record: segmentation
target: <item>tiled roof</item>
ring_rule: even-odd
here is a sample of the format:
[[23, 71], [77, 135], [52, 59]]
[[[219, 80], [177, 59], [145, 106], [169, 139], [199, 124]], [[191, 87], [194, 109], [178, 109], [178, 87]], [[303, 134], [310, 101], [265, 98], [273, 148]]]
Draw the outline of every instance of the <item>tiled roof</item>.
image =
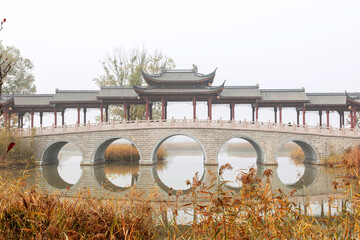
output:
[[262, 96], [261, 101], [301, 101], [305, 102], [309, 101], [309, 99], [306, 95], [304, 89], [261, 89], [260, 91]]

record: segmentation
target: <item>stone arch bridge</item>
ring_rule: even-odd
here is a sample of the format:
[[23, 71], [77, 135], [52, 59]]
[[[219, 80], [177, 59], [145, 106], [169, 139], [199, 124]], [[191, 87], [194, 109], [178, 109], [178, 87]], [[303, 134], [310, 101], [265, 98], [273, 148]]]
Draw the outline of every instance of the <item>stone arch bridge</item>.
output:
[[217, 165], [217, 156], [222, 144], [233, 138], [242, 138], [251, 143], [256, 150], [258, 163], [273, 165], [277, 164], [277, 154], [283, 144], [292, 141], [298, 144], [303, 150], [305, 154], [305, 162], [317, 164], [325, 164], [325, 158], [333, 152], [339, 152], [360, 143], [360, 135], [357, 129], [345, 129], [314, 127], [291, 124], [290, 125], [267, 123], [240, 121], [204, 120], [171, 119], [167, 120], [127, 121], [122, 122], [92, 123], [77, 125], [54, 126], [20, 130], [19, 134], [23, 135], [25, 143], [34, 145], [36, 153], [37, 164], [43, 165], [57, 162], [57, 156], [61, 148], [67, 143], [73, 143], [79, 147], [83, 154], [82, 165], [94, 165], [104, 162], [104, 154], [107, 147], [114, 141], [118, 139], [126, 139], [132, 142], [137, 148], [140, 154], [140, 165], [150, 165], [156, 163], [156, 153], [158, 148], [167, 138], [177, 135], [184, 135], [193, 138], [201, 147], [204, 152], [204, 165]]

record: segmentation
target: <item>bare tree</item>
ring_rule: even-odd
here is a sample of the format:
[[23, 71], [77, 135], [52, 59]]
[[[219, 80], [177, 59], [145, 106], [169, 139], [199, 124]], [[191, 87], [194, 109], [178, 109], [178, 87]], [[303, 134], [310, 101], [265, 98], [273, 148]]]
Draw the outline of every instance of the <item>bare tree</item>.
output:
[[[1, 99], [2, 87], [2, 86], [4, 83], [5, 78], [11, 69], [14, 64], [11, 60], [4, 56], [4, 52], [2, 50], [0, 53], [0, 97]], [[3, 29], [3, 25], [6, 21], [6, 19], [1, 20], [0, 31]], [[0, 40], [0, 45], [2, 41], [3, 40]], [[2, 115], [2, 112], [1, 113]]]

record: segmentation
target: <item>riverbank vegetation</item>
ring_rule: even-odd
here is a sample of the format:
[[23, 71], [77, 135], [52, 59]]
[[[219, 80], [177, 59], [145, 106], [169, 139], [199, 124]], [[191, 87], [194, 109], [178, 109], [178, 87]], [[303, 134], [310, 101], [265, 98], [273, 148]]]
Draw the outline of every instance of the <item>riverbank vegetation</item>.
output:
[[329, 156], [326, 160], [327, 165], [331, 167], [342, 167], [342, 169], [345, 169], [348, 174], [352, 177], [354, 177], [359, 178], [360, 170], [360, 144], [356, 146], [355, 147], [346, 149], [343, 153], [337, 154], [334, 153]]
[[[135, 146], [131, 144], [115, 143], [116, 144], [111, 144], [107, 149], [105, 153], [105, 159], [106, 161], [127, 163], [136, 162], [140, 160], [140, 156], [139, 152]], [[157, 155], [157, 160], [163, 160], [166, 158], [167, 154], [166, 149], [162, 147], [161, 146], [158, 150]]]
[[[4, 129], [0, 131], [0, 167], [7, 167], [19, 165], [25, 165], [30, 164], [34, 161], [35, 157], [34, 147], [32, 143], [26, 145], [21, 136], [18, 136], [14, 130], [9, 131]], [[12, 143], [16, 144], [7, 152]]]
[[[87, 191], [75, 198], [65, 198], [40, 192], [35, 187], [24, 192], [21, 187], [26, 179], [22, 178], [15, 181], [9, 182], [5, 179], [0, 179], [0, 239], [160, 239], [308, 239], [357, 239], [360, 235], [360, 195], [351, 195], [351, 186], [346, 183], [338, 187], [343, 187], [350, 207], [339, 210], [338, 216], [317, 218], [303, 215], [299, 205], [291, 201], [291, 196], [294, 191], [287, 195], [280, 190], [271, 189], [268, 179], [272, 173], [270, 169], [264, 172], [265, 182], [258, 178], [255, 169], [250, 169], [249, 173], [243, 174], [239, 177], [243, 184], [241, 190], [237, 192], [224, 190], [223, 185], [216, 187], [214, 182], [207, 187], [195, 176], [191, 181], [186, 181], [192, 187], [188, 197], [187, 203], [182, 203], [180, 194], [175, 194], [178, 201], [174, 204], [161, 198], [156, 191], [146, 197], [141, 191], [132, 188], [125, 198], [103, 200], [92, 198]], [[184, 208], [191, 209], [187, 212], [192, 215], [193, 220], [184, 225], [180, 225], [181, 219], [179, 212]], [[225, 165], [220, 168], [220, 174], [231, 165]], [[216, 175], [210, 174], [215, 182]], [[330, 204], [335, 199], [329, 199]]]

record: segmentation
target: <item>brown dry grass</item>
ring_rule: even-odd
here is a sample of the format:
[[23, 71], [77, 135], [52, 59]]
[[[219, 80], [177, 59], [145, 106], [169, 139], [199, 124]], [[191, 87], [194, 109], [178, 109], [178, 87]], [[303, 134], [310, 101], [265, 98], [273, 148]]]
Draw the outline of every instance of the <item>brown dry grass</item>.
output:
[[[186, 181], [192, 187], [188, 197], [192, 200], [188, 203], [179, 204], [170, 208], [171, 203], [164, 201], [162, 207], [154, 207], [153, 201], [160, 201], [155, 192], [146, 197], [134, 188], [124, 199], [104, 200], [96, 200], [87, 192], [80, 194], [77, 198], [65, 199], [39, 192], [36, 188], [26, 191], [20, 188], [24, 178], [11, 183], [4, 179], [0, 179], [0, 239], [7, 239], [358, 239], [360, 235], [360, 195], [352, 195], [348, 200], [352, 205], [352, 212], [340, 211], [338, 217], [319, 219], [302, 215], [298, 205], [289, 199], [293, 192], [288, 196], [281, 191], [272, 189], [269, 181], [272, 171], [267, 169], [263, 175], [268, 178], [266, 183], [257, 177], [255, 169], [250, 169], [249, 173], [240, 176], [243, 186], [239, 192], [228, 191], [221, 185], [216, 187], [217, 176], [210, 174], [214, 182], [207, 187], [196, 174], [192, 181]], [[194, 220], [184, 227], [177, 224], [178, 213], [180, 208], [191, 208]], [[340, 187], [338, 183], [336, 188], [343, 187], [347, 194], [351, 193], [351, 186], [347, 184]], [[231, 165], [223, 165], [220, 170], [229, 169]], [[170, 220], [166, 216], [173, 216]]]
[[[111, 144], [107, 149], [105, 153], [105, 159], [106, 161], [117, 162], [136, 162], [140, 160], [140, 156], [138, 151], [136, 147], [134, 145], [130, 144]], [[160, 146], [160, 147], [157, 153], [157, 160], [164, 160], [167, 154], [165, 149], [164, 148]]]

